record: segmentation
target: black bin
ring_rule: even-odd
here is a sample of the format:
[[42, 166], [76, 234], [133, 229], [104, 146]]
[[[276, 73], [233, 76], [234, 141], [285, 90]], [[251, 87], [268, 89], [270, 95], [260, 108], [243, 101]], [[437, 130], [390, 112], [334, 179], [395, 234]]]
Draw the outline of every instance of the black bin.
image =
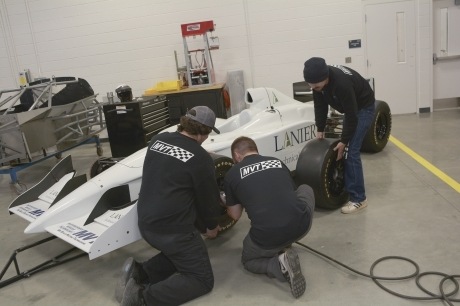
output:
[[170, 126], [169, 114], [166, 95], [144, 97], [141, 101], [124, 102], [104, 105], [103, 108], [105, 119], [112, 155], [114, 157], [126, 157], [143, 148], [146, 147], [152, 136], [164, 129]]

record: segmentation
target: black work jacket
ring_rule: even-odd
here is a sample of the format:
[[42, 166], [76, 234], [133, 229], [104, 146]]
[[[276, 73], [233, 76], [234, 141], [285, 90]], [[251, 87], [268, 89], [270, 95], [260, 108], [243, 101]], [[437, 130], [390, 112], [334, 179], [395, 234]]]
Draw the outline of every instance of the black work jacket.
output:
[[357, 115], [358, 111], [367, 106], [375, 102], [375, 98], [374, 93], [367, 80], [358, 73], [352, 69], [344, 66], [329, 66], [329, 83], [324, 87], [322, 92], [313, 91], [313, 95], [315, 112], [315, 119], [318, 132], [324, 132], [329, 106], [341, 113], [345, 115], [343, 129], [341, 137], [341, 142], [347, 144], [355, 132], [358, 120]]

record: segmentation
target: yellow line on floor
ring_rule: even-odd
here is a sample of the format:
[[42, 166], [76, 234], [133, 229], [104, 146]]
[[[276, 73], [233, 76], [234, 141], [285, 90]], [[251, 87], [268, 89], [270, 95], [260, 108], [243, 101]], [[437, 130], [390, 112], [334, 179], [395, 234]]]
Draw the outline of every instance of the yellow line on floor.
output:
[[390, 135], [389, 140], [400, 149], [406, 153], [435, 175], [444, 182], [455, 190], [460, 193], [460, 184], [442, 171], [437, 168], [425, 159], [405, 145], [397, 139]]

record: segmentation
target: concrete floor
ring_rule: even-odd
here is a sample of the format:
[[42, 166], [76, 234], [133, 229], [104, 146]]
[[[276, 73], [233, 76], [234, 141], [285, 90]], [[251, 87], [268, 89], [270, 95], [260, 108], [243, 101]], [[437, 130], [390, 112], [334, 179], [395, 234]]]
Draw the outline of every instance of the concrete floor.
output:
[[[421, 271], [434, 271], [460, 275], [460, 194], [429, 171], [390, 141], [385, 150], [377, 154], [362, 154], [369, 207], [356, 215], [343, 215], [338, 211], [316, 211], [311, 231], [301, 242], [363, 272], [368, 272], [373, 262], [383, 256], [396, 255], [410, 258], [418, 263]], [[439, 300], [425, 302], [402, 299], [381, 290], [370, 280], [352, 273], [313, 254], [300, 246], [295, 244], [307, 282], [306, 293], [297, 300], [292, 297], [287, 284], [245, 271], [240, 262], [241, 244], [250, 224], [245, 215], [230, 231], [207, 243], [215, 275], [215, 288], [211, 293], [193, 301], [187, 305], [295, 305], [306, 304], [311, 306], [340, 305], [444, 305]], [[0, 305], [117, 305], [114, 296], [114, 288], [123, 262], [129, 255], [143, 261], [158, 252], [141, 240], [130, 245], [91, 261], [86, 256], [58, 267], [44, 271], [0, 289]], [[460, 183], [460, 109], [440, 111], [429, 114], [393, 116], [392, 135], [456, 181]], [[14, 249], [48, 236], [44, 234], [27, 235], [22, 232], [28, 223], [14, 215], [10, 216], [6, 208], [17, 195], [10, 187], [8, 174], [0, 177], [0, 267], [6, 263]], [[58, 239], [18, 255], [20, 267], [25, 270], [67, 248], [67, 243]], [[69, 151], [79, 172], [89, 173], [89, 168], [97, 158], [93, 143]], [[17, 173], [20, 181], [30, 187], [51, 169], [57, 160], [50, 159]], [[393, 276], [410, 274], [414, 269], [406, 262], [388, 261], [377, 267], [376, 275]], [[385, 282], [391, 289], [409, 295], [428, 296], [416, 288], [415, 281]], [[438, 292], [439, 276], [422, 278], [421, 283], [434, 292]], [[104, 156], [110, 156], [109, 144], [104, 143]], [[5, 277], [14, 276], [14, 269], [10, 268]], [[447, 284], [445, 291], [451, 290], [453, 285]]]

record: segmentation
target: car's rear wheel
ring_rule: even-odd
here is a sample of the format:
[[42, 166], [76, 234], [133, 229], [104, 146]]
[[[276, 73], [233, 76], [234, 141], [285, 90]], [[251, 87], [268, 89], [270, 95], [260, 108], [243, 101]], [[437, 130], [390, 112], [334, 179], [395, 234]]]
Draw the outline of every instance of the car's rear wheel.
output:
[[[361, 151], [371, 153], [376, 153], [382, 151], [388, 142], [391, 130], [391, 112], [387, 103], [376, 99], [375, 106], [375, 114], [371, 125], [364, 139], [361, 147]], [[343, 115], [333, 112], [327, 118], [325, 130], [325, 137], [330, 138], [340, 138], [343, 128]]]
[[[210, 153], [211, 156], [214, 162], [215, 170], [215, 174], [218, 186], [220, 191], [224, 191], [224, 179], [225, 175], [230, 169], [234, 164], [232, 159], [228, 157], [221, 155]], [[225, 232], [236, 224], [236, 220], [229, 217], [224, 206], [221, 206], [220, 215], [216, 219], [217, 222], [221, 229], [220, 232], [221, 233]], [[203, 222], [198, 218], [197, 219], [195, 225], [198, 230], [202, 233], [206, 233], [206, 228]]]
[[297, 185], [306, 184], [310, 186], [314, 190], [315, 196], [315, 206], [319, 208], [330, 209], [335, 209], [341, 207], [348, 199], [348, 194], [344, 188], [344, 174], [343, 159], [336, 162], [337, 154], [333, 149], [340, 140], [326, 138], [312, 140], [307, 143], [300, 153], [296, 168], [295, 179]]
[[392, 121], [390, 108], [386, 102], [377, 100], [375, 103], [375, 112], [374, 119], [364, 139], [361, 147], [361, 151], [365, 152], [374, 153], [382, 151], [388, 142], [391, 131], [391, 125]]

